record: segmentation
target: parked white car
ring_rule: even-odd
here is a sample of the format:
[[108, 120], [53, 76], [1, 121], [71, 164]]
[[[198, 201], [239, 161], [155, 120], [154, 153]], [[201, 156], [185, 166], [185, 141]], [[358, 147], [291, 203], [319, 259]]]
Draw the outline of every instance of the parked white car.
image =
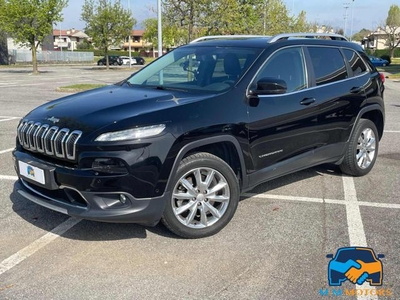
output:
[[[129, 56], [121, 56], [122, 62], [123, 60], [123, 65], [129, 65], [129, 58], [130, 60]], [[136, 64], [136, 60], [132, 57], [131, 58], [131, 65], [135, 65]]]

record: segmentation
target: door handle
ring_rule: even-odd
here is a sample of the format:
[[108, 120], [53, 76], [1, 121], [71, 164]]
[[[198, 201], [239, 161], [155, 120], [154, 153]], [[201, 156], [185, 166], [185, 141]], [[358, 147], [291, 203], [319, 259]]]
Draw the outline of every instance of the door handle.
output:
[[300, 102], [301, 105], [309, 105], [315, 102], [317, 100], [314, 98], [306, 98], [301, 101]]
[[355, 94], [356, 94], [362, 91], [362, 88], [360, 87], [353, 87], [352, 89], [351, 87], [350, 93]]

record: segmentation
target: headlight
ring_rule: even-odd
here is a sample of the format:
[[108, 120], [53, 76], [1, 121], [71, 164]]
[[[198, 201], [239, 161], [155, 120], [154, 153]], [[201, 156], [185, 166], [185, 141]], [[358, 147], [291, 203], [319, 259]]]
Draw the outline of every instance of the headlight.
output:
[[159, 134], [166, 128], [165, 124], [158, 124], [160, 125], [155, 125], [137, 128], [119, 131], [114, 132], [110, 132], [102, 134], [95, 139], [95, 141], [119, 141], [135, 139], [146, 138], [154, 136]]

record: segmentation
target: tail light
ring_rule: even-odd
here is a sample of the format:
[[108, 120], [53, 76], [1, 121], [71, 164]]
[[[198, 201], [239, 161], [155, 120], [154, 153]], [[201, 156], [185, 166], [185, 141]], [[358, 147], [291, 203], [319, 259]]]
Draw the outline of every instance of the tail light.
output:
[[382, 73], [380, 73], [380, 77], [382, 81], [382, 83], [385, 83], [385, 75]]

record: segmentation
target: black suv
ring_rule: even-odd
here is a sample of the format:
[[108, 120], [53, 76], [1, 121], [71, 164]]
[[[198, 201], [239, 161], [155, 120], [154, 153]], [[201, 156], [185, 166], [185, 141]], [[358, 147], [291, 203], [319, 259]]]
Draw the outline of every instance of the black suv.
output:
[[384, 128], [383, 79], [360, 47], [337, 35], [283, 34], [274, 37], [244, 36], [206, 37], [173, 50], [118, 84], [65, 97], [42, 105], [25, 116], [19, 124], [16, 149], [13, 153], [19, 179], [16, 188], [22, 196], [40, 205], [69, 215], [87, 219], [112, 222], [132, 222], [153, 226], [161, 220], [171, 231], [183, 237], [194, 238], [209, 236], [225, 227], [235, 213], [241, 192], [249, 190], [261, 183], [280, 176], [324, 163], [338, 164], [344, 173], [356, 176], [366, 175], [374, 165]]
[[[121, 57], [119, 56], [108, 56], [109, 60], [109, 65], [122, 65], [123, 63], [123, 61]], [[104, 57], [99, 60], [98, 59], [97, 65], [101, 66], [102, 65], [106, 65], [106, 57]]]

